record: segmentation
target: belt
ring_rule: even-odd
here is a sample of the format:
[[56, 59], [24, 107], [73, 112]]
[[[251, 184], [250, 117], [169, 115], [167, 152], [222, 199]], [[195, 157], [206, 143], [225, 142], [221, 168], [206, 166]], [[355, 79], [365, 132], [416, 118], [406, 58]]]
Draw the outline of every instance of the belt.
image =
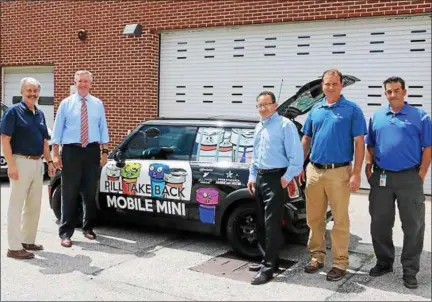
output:
[[99, 143], [97, 142], [91, 142], [93, 143], [88, 143], [86, 147], [83, 147], [81, 143], [74, 143], [68, 144], [64, 144], [64, 146], [71, 146], [83, 148], [91, 147], [95, 146], [99, 146]]
[[285, 172], [286, 170], [286, 168], [275, 168], [271, 169], [258, 169], [258, 174], [262, 175], [267, 174], [275, 173], [280, 172]]
[[16, 156], [25, 158], [35, 160], [39, 160], [41, 159], [41, 155], [37, 156], [30, 155], [14, 154]]
[[311, 161], [311, 164], [315, 167], [319, 169], [333, 169], [350, 165], [350, 162], [338, 163], [323, 164], [315, 163]]
[[396, 173], [401, 173], [410, 171], [415, 170], [418, 172], [420, 168], [421, 167], [417, 165], [410, 168], [405, 169], [397, 171], [395, 171], [384, 169], [375, 164], [374, 165], [374, 170], [387, 172]]

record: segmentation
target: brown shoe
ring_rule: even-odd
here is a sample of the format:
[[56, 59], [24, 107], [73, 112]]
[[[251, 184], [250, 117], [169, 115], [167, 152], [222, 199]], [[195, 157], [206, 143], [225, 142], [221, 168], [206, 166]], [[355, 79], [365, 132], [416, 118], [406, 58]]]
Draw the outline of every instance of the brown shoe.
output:
[[314, 260], [310, 260], [308, 264], [305, 266], [304, 271], [307, 273], [311, 273], [309, 274], [315, 273], [320, 269], [324, 267], [324, 264]]
[[66, 238], [62, 238], [61, 243], [62, 246], [65, 247], [70, 247], [72, 246], [72, 242], [70, 238], [64, 237]]
[[88, 240], [92, 240], [96, 239], [96, 234], [92, 231], [84, 231], [83, 233], [85, 238], [90, 239]]
[[327, 278], [325, 278], [329, 281], [338, 281], [342, 279], [345, 275], [346, 274], [346, 270], [343, 270], [336, 267], [332, 267], [330, 271], [327, 274]]
[[44, 249], [42, 245], [38, 244], [30, 244], [22, 243], [23, 248], [27, 250], [39, 251]]
[[35, 257], [35, 255], [34, 254], [27, 251], [23, 249], [21, 250], [8, 250], [7, 254], [7, 258], [8, 257], [16, 259], [31, 259]]

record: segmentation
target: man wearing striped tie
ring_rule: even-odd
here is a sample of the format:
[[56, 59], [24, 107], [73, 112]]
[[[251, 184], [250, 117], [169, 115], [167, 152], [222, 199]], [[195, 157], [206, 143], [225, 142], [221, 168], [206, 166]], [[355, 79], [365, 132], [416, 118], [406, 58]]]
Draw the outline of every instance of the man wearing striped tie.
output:
[[[76, 225], [76, 214], [78, 194], [82, 193], [84, 204], [83, 233], [86, 238], [92, 240], [97, 237], [93, 231], [96, 217], [96, 197], [97, 185], [101, 166], [107, 163], [109, 137], [104, 106], [101, 100], [89, 94], [93, 78], [92, 74], [88, 71], [76, 71], [74, 80], [77, 92], [62, 101], [57, 111], [54, 125], [52, 141], [53, 147], [53, 160], [56, 167], [62, 170], [62, 179], [61, 220], [59, 230], [59, 235], [61, 239], [61, 245], [65, 247], [72, 247], [71, 239]], [[62, 144], [62, 153], [58, 152]]]

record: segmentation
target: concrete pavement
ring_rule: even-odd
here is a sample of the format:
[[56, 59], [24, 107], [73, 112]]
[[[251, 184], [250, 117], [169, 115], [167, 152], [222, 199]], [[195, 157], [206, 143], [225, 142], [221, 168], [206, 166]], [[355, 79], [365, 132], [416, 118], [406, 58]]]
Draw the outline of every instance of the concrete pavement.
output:
[[[367, 195], [357, 194], [352, 196], [350, 205], [351, 225], [350, 265], [348, 275], [339, 282], [327, 282], [324, 275], [330, 268], [330, 257], [323, 272], [314, 275], [304, 274], [303, 267], [309, 258], [305, 246], [291, 244], [286, 246], [282, 257], [294, 261], [294, 265], [263, 286], [253, 286], [245, 282], [199, 272], [192, 269], [229, 250], [229, 246], [223, 240], [210, 236], [113, 224], [99, 227], [95, 230], [98, 236], [96, 241], [87, 241], [78, 229], [73, 237], [74, 245], [69, 249], [61, 247], [57, 232], [58, 226], [48, 203], [47, 189], [45, 189], [37, 242], [44, 245], [45, 250], [36, 253], [37, 257], [31, 260], [15, 260], [6, 257], [7, 247], [7, 211], [9, 195], [8, 183], [1, 183], [1, 300], [150, 300], [154, 301], [181, 300], [316, 300], [385, 300], [389, 301], [404, 300], [431, 301], [431, 203], [426, 201], [426, 233], [420, 273], [418, 274], [419, 288], [415, 290], [406, 289], [402, 283], [402, 271], [399, 258], [395, 261], [395, 272], [375, 279], [368, 275], [368, 271], [375, 263], [369, 230], [369, 219]], [[400, 221], [397, 217], [394, 232], [394, 238], [398, 256], [401, 252], [402, 236]]]

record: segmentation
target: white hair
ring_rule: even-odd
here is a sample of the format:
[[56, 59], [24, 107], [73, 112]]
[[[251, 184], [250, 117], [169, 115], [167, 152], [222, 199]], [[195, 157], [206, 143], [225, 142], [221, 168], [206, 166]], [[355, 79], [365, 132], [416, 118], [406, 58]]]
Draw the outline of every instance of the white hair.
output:
[[25, 85], [27, 84], [31, 84], [37, 86], [38, 86], [39, 90], [41, 89], [41, 85], [39, 81], [36, 79], [32, 77], [25, 77], [21, 79], [20, 84], [20, 91], [22, 92]]
[[76, 80], [82, 76], [84, 75], [89, 77], [90, 82], [93, 82], [93, 76], [91, 72], [86, 70], [80, 70], [76, 72], [74, 78]]

